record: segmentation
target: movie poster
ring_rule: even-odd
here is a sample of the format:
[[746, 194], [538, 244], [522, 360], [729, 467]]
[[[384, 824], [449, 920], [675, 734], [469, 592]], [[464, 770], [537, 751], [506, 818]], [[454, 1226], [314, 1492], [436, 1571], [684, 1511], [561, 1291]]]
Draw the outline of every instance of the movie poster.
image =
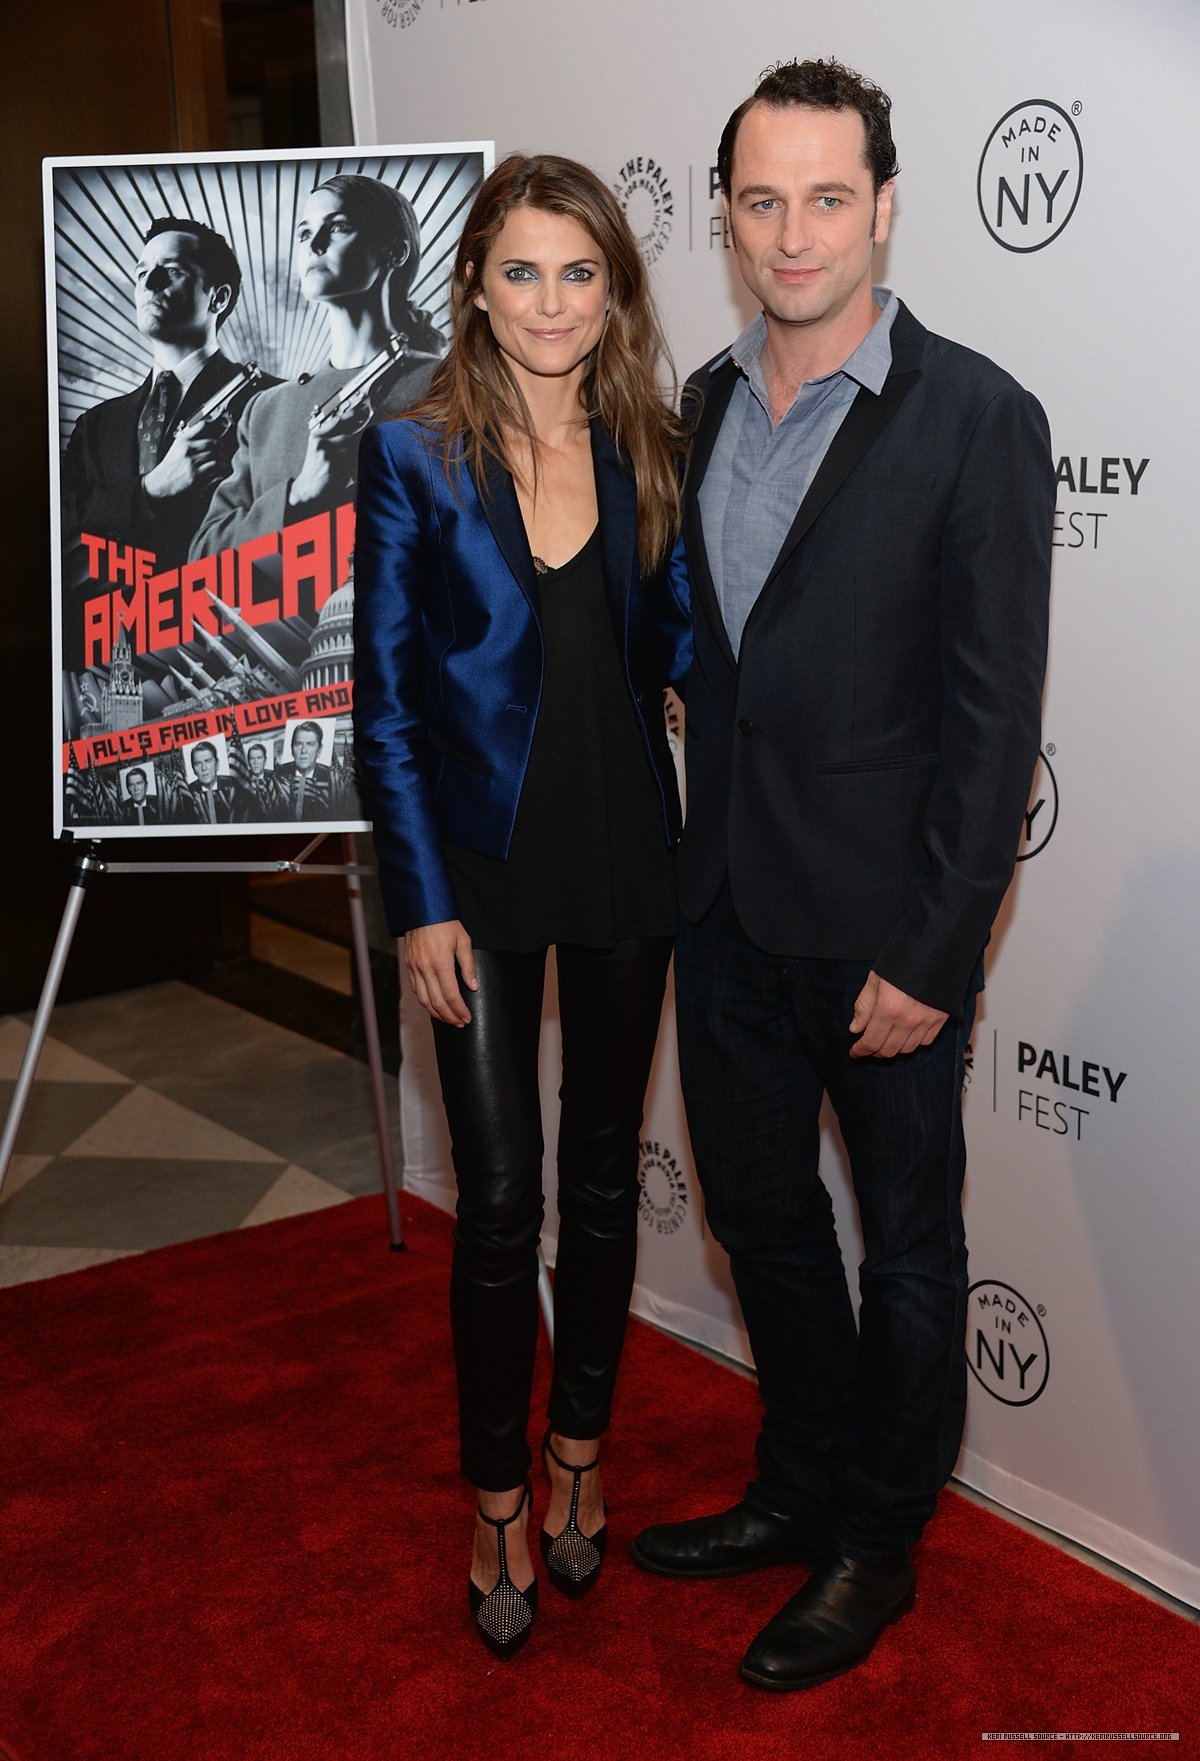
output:
[[492, 162], [491, 146], [476, 142], [351, 151], [159, 157], [137, 161], [52, 159], [45, 164], [52, 498], [55, 522], [55, 826], [104, 837], [362, 828], [351, 739], [354, 500], [358, 439], [367, 423], [398, 413], [421, 396], [446, 345], [449, 269], [470, 201]]

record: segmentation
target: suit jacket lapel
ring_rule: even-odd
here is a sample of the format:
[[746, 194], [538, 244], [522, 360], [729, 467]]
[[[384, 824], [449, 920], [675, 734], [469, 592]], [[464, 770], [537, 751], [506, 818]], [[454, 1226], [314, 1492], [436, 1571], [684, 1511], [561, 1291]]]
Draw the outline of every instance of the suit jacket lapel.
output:
[[598, 419], [591, 421], [591, 439], [597, 498], [604, 579], [612, 617], [620, 648], [624, 653], [628, 600], [637, 565], [637, 515], [636, 490], [632, 473], [618, 452], [611, 438]]
[[[636, 563], [636, 491], [631, 473], [601, 423], [594, 419], [591, 424], [591, 443], [595, 475], [605, 583], [614, 624], [623, 645], [628, 600]], [[487, 522], [510, 570], [540, 624], [540, 595], [530, 547], [512, 477], [489, 455], [484, 462], [485, 489], [476, 488]]]
[[[893, 367], [878, 397], [861, 387], [811, 483], [764, 584], [764, 590], [775, 579], [836, 492], [869, 449], [922, 375], [918, 363], [926, 334], [902, 303], [892, 329]], [[730, 358], [714, 371], [709, 392], [696, 429], [685, 501], [685, 529], [693, 595], [702, 608], [731, 667], [737, 665], [720, 610], [707, 558], [697, 495], [737, 379], [738, 370]]]
[[714, 372], [696, 427], [688, 468], [684, 500], [684, 529], [693, 596], [707, 620], [722, 652], [732, 668], [737, 665], [719, 605], [706, 550], [698, 494], [711, 457], [712, 451], [737, 380], [738, 369], [730, 359]]
[[172, 419], [171, 428], [187, 420], [212, 395], [233, 376], [234, 364], [219, 351], [210, 357], [186, 389]]
[[507, 565], [540, 626], [540, 598], [532, 556], [514, 484], [510, 474], [489, 454], [485, 454], [483, 466], [484, 484], [476, 482], [475, 486], [485, 518]]
[[812, 481], [764, 584], [764, 590], [776, 577], [843, 482], [860, 461], [922, 375], [918, 369], [891, 372], [877, 396], [861, 386], [836, 433]]

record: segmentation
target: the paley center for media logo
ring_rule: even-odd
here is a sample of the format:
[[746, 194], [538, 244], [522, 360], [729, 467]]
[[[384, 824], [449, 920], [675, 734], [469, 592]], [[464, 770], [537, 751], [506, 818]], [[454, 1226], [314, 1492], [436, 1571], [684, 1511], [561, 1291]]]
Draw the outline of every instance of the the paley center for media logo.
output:
[[688, 1193], [685, 1177], [674, 1154], [662, 1143], [656, 1140], [643, 1140], [639, 1147], [639, 1219], [647, 1229], [660, 1235], [671, 1235], [681, 1227], [687, 1215]]
[[675, 222], [675, 199], [668, 175], [661, 163], [649, 155], [633, 155], [622, 165], [612, 186], [633, 232], [640, 252], [647, 265], [653, 264], [665, 251], [673, 233]]
[[385, 24], [394, 29], [407, 29], [414, 23], [421, 9], [423, 0], [377, 0], [377, 6]]

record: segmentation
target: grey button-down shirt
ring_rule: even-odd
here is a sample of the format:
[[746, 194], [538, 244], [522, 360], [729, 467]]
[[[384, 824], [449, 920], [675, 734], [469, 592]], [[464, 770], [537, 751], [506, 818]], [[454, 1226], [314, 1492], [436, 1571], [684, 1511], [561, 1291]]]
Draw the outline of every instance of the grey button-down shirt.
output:
[[744, 627], [804, 497], [861, 385], [878, 396], [890, 370], [892, 357], [890, 334], [899, 303], [893, 292], [880, 286], [872, 290], [881, 315], [843, 366], [802, 386], [784, 417], [774, 428], [760, 356], [768, 333], [762, 314], [749, 323], [728, 352], [740, 371], [699, 492], [699, 504], [708, 559], [725, 626], [735, 653], [739, 651]]

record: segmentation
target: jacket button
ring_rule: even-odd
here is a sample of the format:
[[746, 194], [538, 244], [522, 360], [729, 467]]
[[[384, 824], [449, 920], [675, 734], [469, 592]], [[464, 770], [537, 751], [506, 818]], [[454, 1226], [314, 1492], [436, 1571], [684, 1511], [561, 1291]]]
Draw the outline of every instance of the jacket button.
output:
[[748, 718], [741, 718], [736, 724], [736, 731], [743, 736], [749, 736], [753, 734], [757, 731], [754, 722]]

